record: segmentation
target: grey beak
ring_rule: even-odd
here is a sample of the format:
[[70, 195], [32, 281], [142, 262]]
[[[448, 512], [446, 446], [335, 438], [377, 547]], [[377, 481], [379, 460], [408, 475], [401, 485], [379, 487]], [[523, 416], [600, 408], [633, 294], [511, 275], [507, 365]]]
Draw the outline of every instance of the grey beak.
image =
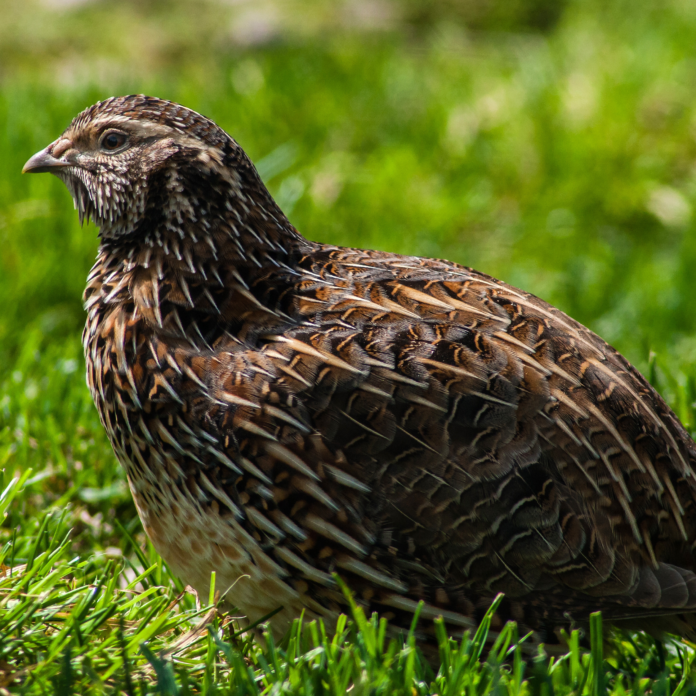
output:
[[51, 149], [56, 143], [51, 144], [31, 157], [26, 163], [22, 169], [22, 173], [41, 173], [45, 172], [56, 173], [56, 170], [62, 168], [70, 166], [74, 166], [74, 164], [61, 159], [57, 159], [51, 153]]

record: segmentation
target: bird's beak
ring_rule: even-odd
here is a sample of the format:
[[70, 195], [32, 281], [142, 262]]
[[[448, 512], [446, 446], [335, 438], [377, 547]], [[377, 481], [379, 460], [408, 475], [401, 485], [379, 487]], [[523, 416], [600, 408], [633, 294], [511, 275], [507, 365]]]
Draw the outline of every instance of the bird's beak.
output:
[[65, 152], [73, 147], [73, 143], [69, 139], [62, 138], [52, 143], [48, 146], [34, 155], [27, 161], [22, 170], [22, 173], [41, 173], [45, 172], [56, 173], [56, 170], [75, 165], [62, 156]]

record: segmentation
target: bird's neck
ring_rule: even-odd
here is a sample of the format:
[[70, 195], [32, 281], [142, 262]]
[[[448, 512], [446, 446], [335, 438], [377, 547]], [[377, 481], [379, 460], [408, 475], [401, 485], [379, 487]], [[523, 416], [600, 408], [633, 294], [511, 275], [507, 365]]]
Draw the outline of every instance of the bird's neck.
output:
[[133, 183], [129, 204], [122, 206], [121, 215], [100, 219], [100, 236], [104, 252], [123, 257], [126, 267], [141, 266], [147, 269], [154, 258], [165, 273], [168, 267], [176, 274], [193, 274], [203, 283], [210, 277], [207, 266], [212, 269], [222, 265], [234, 266], [241, 276], [255, 275], [258, 270], [284, 264], [305, 241], [292, 225], [274, 200], [251, 163], [245, 156], [229, 162], [214, 151], [207, 151], [195, 157], [172, 158], [168, 165]]
[[238, 335], [247, 335], [253, 325], [255, 330], [273, 330], [285, 325], [289, 317], [278, 307], [285, 288], [296, 281], [295, 266], [299, 257], [312, 247], [286, 220], [251, 207], [243, 214], [217, 219], [213, 216], [200, 217], [177, 224], [170, 218], [140, 229], [137, 235], [115, 237], [103, 236], [97, 261], [88, 280], [84, 301], [88, 310], [115, 304], [135, 307], [136, 314], [156, 331], [187, 334], [189, 322], [201, 328], [205, 323], [214, 334], [215, 327], [226, 326]]
[[257, 202], [254, 197], [237, 194], [234, 200], [204, 201], [199, 198], [191, 203], [190, 199], [172, 197], [162, 206], [148, 210], [145, 215], [128, 229], [112, 227], [106, 224], [100, 229], [100, 255], [120, 261], [123, 272], [155, 267], [161, 281], [170, 274], [187, 276], [200, 283], [215, 283], [217, 275], [230, 269], [245, 282], [254, 282], [261, 271], [288, 266], [301, 250], [310, 245], [295, 229], [267, 193], [267, 200]]

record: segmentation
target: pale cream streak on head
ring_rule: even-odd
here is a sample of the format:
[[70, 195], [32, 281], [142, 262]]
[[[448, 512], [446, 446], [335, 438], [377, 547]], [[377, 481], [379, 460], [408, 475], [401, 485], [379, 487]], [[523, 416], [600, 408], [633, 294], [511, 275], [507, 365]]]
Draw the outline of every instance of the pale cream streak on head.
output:
[[[170, 138], [175, 142], [183, 146], [198, 150], [204, 149], [212, 151], [217, 149], [203, 142], [198, 138], [187, 134], [169, 125], [149, 120], [145, 117], [135, 118], [131, 116], [108, 113], [97, 117], [85, 124], [72, 125], [68, 127], [62, 137], [71, 139], [75, 144], [89, 142], [96, 143], [96, 138], [109, 129], [121, 130], [142, 139], [159, 139]], [[221, 158], [217, 158], [218, 163], [222, 162]]]
[[[175, 126], [150, 120], [146, 115], [137, 116], [107, 112], [95, 115], [91, 120], [76, 119], [56, 143], [54, 155], [62, 156], [76, 165], [56, 172], [67, 185], [82, 219], [93, 217], [102, 230], [102, 237], [119, 236], [133, 229], [144, 212], [149, 177], [153, 172], [167, 166], [167, 159], [177, 152], [185, 151], [205, 169], [215, 170], [218, 176], [226, 180], [232, 192], [239, 195], [240, 182], [230, 175], [223, 163], [223, 154], [219, 148], [179, 129]], [[172, 181], [172, 195], [167, 202], [169, 212], [179, 223], [183, 214], [190, 219], [193, 215], [193, 210], [183, 188]], [[126, 137], [124, 144], [109, 152], [104, 146], [105, 139], [112, 132]], [[173, 166], [171, 175], [176, 181], [178, 174]]]

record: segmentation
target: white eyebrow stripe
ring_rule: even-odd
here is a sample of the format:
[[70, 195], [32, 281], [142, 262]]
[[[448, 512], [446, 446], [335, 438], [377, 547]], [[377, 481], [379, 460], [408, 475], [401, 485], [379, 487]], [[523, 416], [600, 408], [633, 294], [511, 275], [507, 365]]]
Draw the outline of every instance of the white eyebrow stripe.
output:
[[[179, 144], [199, 149], [211, 149], [208, 144], [174, 127], [161, 123], [157, 123], [146, 118], [141, 119], [123, 115], [113, 114], [105, 114], [96, 118], [88, 124], [92, 130], [111, 127], [117, 128], [121, 126], [130, 134], [146, 138], [169, 137]], [[77, 133], [85, 127], [79, 126], [71, 132]]]

